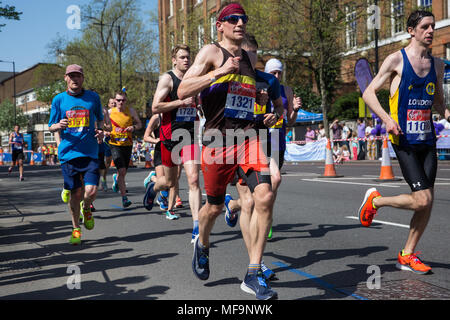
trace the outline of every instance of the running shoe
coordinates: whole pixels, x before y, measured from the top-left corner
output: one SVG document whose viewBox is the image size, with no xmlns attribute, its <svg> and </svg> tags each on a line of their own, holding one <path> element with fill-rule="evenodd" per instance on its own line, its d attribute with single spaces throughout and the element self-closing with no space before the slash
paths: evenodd
<svg viewBox="0 0 450 320">
<path fill-rule="evenodd" d="M 105 193 L 108 189 L 106 180 L 102 180 L 101 183 L 103 191 L 105 191 Z"/>
<path fill-rule="evenodd" d="M 195 276 L 201 280 L 206 280 L 208 279 L 210 274 L 209 263 L 209 248 L 199 248 L 199 237 L 196 237 L 196 239 L 194 243 L 194 248 L 192 264 L 192 268 Z"/>
<path fill-rule="evenodd" d="M 400 251 L 398 255 L 396 267 L 401 270 L 404 270 L 411 271 L 418 274 L 426 274 L 431 271 L 431 267 L 423 263 L 417 256 L 420 252 L 413 253 L 408 255 L 402 256 L 402 252 Z"/>
<path fill-rule="evenodd" d="M 127 199 L 123 199 L 122 202 L 123 208 L 125 208 L 129 207 L 132 203 L 131 201 Z"/>
<path fill-rule="evenodd" d="M 156 202 L 160 207 L 161 210 L 164 211 L 168 210 L 168 202 L 167 198 L 162 195 L 161 192 L 160 193 L 156 201 Z"/>
<path fill-rule="evenodd" d="M 64 203 L 68 203 L 70 199 L 71 191 L 66 189 L 63 189 L 61 192 L 61 198 Z"/>
<path fill-rule="evenodd" d="M 95 212 L 96 210 L 92 202 L 90 205 L 91 212 Z"/>
<path fill-rule="evenodd" d="M 117 173 L 116 173 L 112 175 L 113 179 L 112 190 L 114 192 L 118 192 L 119 190 L 117 182 Z"/>
<path fill-rule="evenodd" d="M 261 261 L 261 271 L 263 275 L 266 280 L 271 280 L 275 279 L 276 274 L 270 269 L 265 265 L 263 261 Z"/>
<path fill-rule="evenodd" d="M 71 238 L 70 239 L 70 243 L 73 245 L 77 245 L 81 244 L 81 229 L 79 228 L 74 228 L 72 232 Z"/>
<path fill-rule="evenodd" d="M 199 234 L 199 229 L 197 225 L 194 229 L 193 227 L 191 242 L 191 244 L 195 243 L 195 241 Z"/>
<path fill-rule="evenodd" d="M 270 288 L 265 279 L 261 271 L 257 272 L 259 273 L 253 274 L 246 274 L 244 280 L 241 284 L 240 288 L 245 292 L 256 295 L 256 299 L 263 300 L 276 299 L 278 295 L 275 291 Z"/>
<path fill-rule="evenodd" d="M 272 238 L 273 232 L 272 231 L 272 227 L 271 225 L 268 235 L 267 240 L 271 240 Z"/>
<path fill-rule="evenodd" d="M 181 198 L 177 196 L 175 206 L 175 208 L 183 208 L 183 206 Z"/>
<path fill-rule="evenodd" d="M 91 230 L 94 228 L 95 223 L 94 218 L 92 214 L 91 209 L 87 210 L 84 209 L 84 201 L 81 201 L 80 204 L 80 217 L 83 216 L 84 220 L 84 225 L 86 229 Z"/>
<path fill-rule="evenodd" d="M 225 220 L 229 227 L 235 227 L 238 219 L 238 215 L 236 212 L 232 212 L 229 207 L 229 204 L 230 200 L 234 200 L 233 199 L 230 194 L 226 194 L 225 199 L 225 209 L 226 207 Z"/>
<path fill-rule="evenodd" d="M 156 196 L 156 194 L 153 188 L 154 188 L 154 184 L 152 181 L 147 187 L 147 189 L 145 195 L 143 199 L 143 204 L 145 208 L 146 209 L 150 211 L 153 208 L 154 200 Z"/>
<path fill-rule="evenodd" d="M 363 226 L 368 227 L 371 225 L 374 216 L 377 212 L 377 208 L 374 207 L 373 203 L 373 199 L 376 198 L 381 197 L 380 193 L 375 189 L 377 188 L 369 188 L 366 193 L 363 201 L 358 213 L 360 222 Z"/>
<path fill-rule="evenodd" d="M 13 167 L 9 167 L 8 170 L 8 175 L 12 173 Z"/>
<path fill-rule="evenodd" d="M 22 176 L 20 176 L 19 181 L 24 181 L 24 177 Z"/>
<path fill-rule="evenodd" d="M 148 176 L 144 179 L 144 186 L 146 189 L 148 185 L 151 181 L 151 178 L 156 175 L 156 172 L 155 171 L 151 171 Z"/>
<path fill-rule="evenodd" d="M 175 212 L 171 210 L 167 210 L 165 214 L 166 215 L 166 219 L 170 220 L 174 220 L 179 219 L 179 216 L 173 213 Z"/>
</svg>

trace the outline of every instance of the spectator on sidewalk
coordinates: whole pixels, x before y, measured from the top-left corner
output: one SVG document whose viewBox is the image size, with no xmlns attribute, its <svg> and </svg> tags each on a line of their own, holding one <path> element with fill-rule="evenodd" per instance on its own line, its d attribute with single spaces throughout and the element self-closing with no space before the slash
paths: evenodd
<svg viewBox="0 0 450 320">
<path fill-rule="evenodd" d="M 359 150 L 357 159 L 360 160 L 365 160 L 366 150 L 367 150 L 366 145 L 366 141 L 364 140 L 366 136 L 365 133 L 366 123 L 365 125 L 364 119 L 360 118 L 358 119 L 357 120 L 357 138 L 360 139 L 358 145 L 359 143 Z"/>
</svg>

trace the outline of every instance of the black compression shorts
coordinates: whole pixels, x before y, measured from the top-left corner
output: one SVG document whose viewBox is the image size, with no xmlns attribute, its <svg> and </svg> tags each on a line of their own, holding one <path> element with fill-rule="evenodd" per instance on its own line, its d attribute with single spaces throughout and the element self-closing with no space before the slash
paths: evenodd
<svg viewBox="0 0 450 320">
<path fill-rule="evenodd" d="M 399 146 L 392 144 L 394 150 L 396 154 L 403 176 L 413 192 L 429 189 L 434 187 L 437 169 L 437 156 L 436 147 L 425 144 L 404 146 Z"/>
</svg>

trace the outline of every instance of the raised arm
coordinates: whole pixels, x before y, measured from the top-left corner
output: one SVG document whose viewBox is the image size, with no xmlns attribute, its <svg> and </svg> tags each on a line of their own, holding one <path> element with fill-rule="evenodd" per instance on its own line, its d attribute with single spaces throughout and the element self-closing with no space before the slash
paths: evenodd
<svg viewBox="0 0 450 320">
<path fill-rule="evenodd" d="M 159 138 L 157 138 L 153 137 L 153 131 L 158 127 L 159 123 L 159 116 L 158 114 L 154 114 L 150 119 L 144 134 L 143 140 L 146 142 L 153 143 L 151 144 L 156 144 L 160 141 Z"/>
<path fill-rule="evenodd" d="M 381 89 L 385 82 L 391 78 L 394 74 L 400 75 L 397 70 L 398 67 L 402 62 L 401 52 L 397 52 L 388 56 L 383 63 L 378 73 L 366 89 L 363 94 L 363 99 L 368 106 L 386 125 L 386 131 L 392 134 L 397 135 L 401 134 L 401 129 L 398 123 L 395 122 L 392 118 L 382 107 L 376 95 L 376 92 Z"/>
<path fill-rule="evenodd" d="M 239 65 L 240 57 L 230 57 L 222 67 L 218 67 L 223 58 L 223 54 L 219 48 L 215 45 L 211 44 L 203 47 L 197 55 L 193 64 L 184 76 L 182 81 L 178 89 L 178 98 L 183 99 L 195 96 L 210 85 L 213 82 L 223 76 L 239 70 Z"/>
</svg>

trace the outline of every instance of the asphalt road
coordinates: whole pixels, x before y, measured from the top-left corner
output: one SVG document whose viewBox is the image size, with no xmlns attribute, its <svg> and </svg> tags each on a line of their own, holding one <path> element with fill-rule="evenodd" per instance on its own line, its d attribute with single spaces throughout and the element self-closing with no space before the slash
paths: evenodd
<svg viewBox="0 0 450 320">
<path fill-rule="evenodd" d="M 17 170 L 8 177 L 6 165 L 0 169 L 0 299 L 76 299 L 207 300 L 215 301 L 242 300 L 255 301 L 254 296 L 244 293 L 239 287 L 246 270 L 248 259 L 238 224 L 235 228 L 228 227 L 222 216 L 217 220 L 211 236 L 212 246 L 210 253 L 211 277 L 203 283 L 193 275 L 191 268 L 192 250 L 191 239 L 192 221 L 189 210 L 186 178 L 183 171 L 179 189 L 185 206 L 177 211 L 181 218 L 175 221 L 168 221 L 156 206 L 150 213 L 141 206 L 144 190 L 142 182 L 149 170 L 139 167 L 130 169 L 126 180 L 132 207 L 123 211 L 119 194 L 100 191 L 95 204 L 95 228 L 91 231 L 83 229 L 82 246 L 71 246 L 68 242 L 72 230 L 67 207 L 60 199 L 62 178 L 59 167 L 26 166 L 25 181 L 19 183 Z M 423 252 L 420 257 L 434 269 L 431 275 L 419 275 L 395 269 L 397 254 L 406 241 L 411 212 L 388 208 L 381 209 L 370 229 L 360 226 L 357 213 L 365 191 L 375 185 L 383 196 L 411 192 L 404 181 L 389 183 L 374 182 L 380 172 L 380 161 L 359 161 L 336 166 L 336 172 L 344 177 L 332 179 L 317 178 L 324 172 L 324 162 L 288 164 L 283 168 L 283 181 L 279 190 L 274 212 L 273 239 L 267 244 L 264 262 L 276 272 L 278 280 L 271 281 L 272 288 L 277 291 L 281 300 L 351 300 L 450 299 L 450 263 L 448 247 L 450 240 L 449 214 L 450 194 L 450 162 L 439 161 L 433 212 L 426 232 L 417 249 Z M 397 164 L 393 161 L 394 175 L 402 177 Z M 236 196 L 236 189 L 229 185 L 228 192 Z"/>
</svg>

